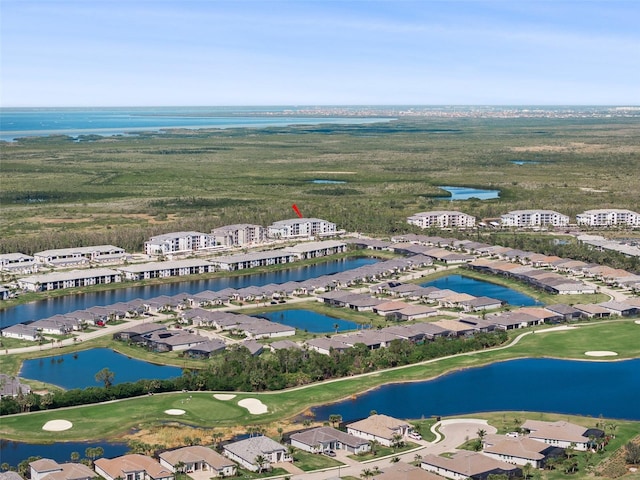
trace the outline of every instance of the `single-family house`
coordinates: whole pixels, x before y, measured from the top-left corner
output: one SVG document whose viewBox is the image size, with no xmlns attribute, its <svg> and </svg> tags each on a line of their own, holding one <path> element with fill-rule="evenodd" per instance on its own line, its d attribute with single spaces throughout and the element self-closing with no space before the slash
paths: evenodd
<svg viewBox="0 0 640 480">
<path fill-rule="evenodd" d="M 342 449 L 354 454 L 367 453 L 370 449 L 370 443 L 365 439 L 349 434 L 328 426 L 323 426 L 292 434 L 290 440 L 292 446 L 311 453 L 320 453 L 328 451 Z"/>
<path fill-rule="evenodd" d="M 268 437 L 260 435 L 223 445 L 223 454 L 243 467 L 251 471 L 269 470 L 274 463 L 287 462 L 291 462 L 292 458 L 288 453 L 286 447 Z"/>
<path fill-rule="evenodd" d="M 236 473 L 236 464 L 228 458 L 207 447 L 199 445 L 194 445 L 163 452 L 159 454 L 160 464 L 173 472 L 176 472 L 176 467 L 182 463 L 182 469 L 185 473 L 202 472 L 207 472 L 207 477 L 215 477 L 219 476 L 224 477 L 234 476 Z"/>
<path fill-rule="evenodd" d="M 522 427 L 528 438 L 534 439 L 556 447 L 566 448 L 573 444 L 576 450 L 586 451 L 591 443 L 590 436 L 601 437 L 604 435 L 604 431 L 597 429 L 591 429 L 564 421 L 549 422 L 533 420 L 526 420 Z"/>
<path fill-rule="evenodd" d="M 151 457 L 139 454 L 129 454 L 110 459 L 104 458 L 97 459 L 94 463 L 94 468 L 96 473 L 108 480 L 174 480 L 174 473 L 168 468 L 162 465 Z"/>
<path fill-rule="evenodd" d="M 374 414 L 362 420 L 351 423 L 347 425 L 347 433 L 368 440 L 377 440 L 381 445 L 390 446 L 396 441 L 396 436 L 404 437 L 408 435 L 412 429 L 411 425 L 404 421 L 382 414 Z"/>
<path fill-rule="evenodd" d="M 494 459 L 480 453 L 462 450 L 452 454 L 450 458 L 431 454 L 423 456 L 421 463 L 421 468 L 453 480 L 465 480 L 469 479 L 478 480 L 483 480 L 487 479 L 489 475 L 505 475 L 509 478 L 521 477 L 521 469 L 515 465 Z"/>
<path fill-rule="evenodd" d="M 442 477 L 427 471 L 417 466 L 402 462 L 397 462 L 384 467 L 383 471 L 375 476 L 375 480 L 442 480 Z"/>
<path fill-rule="evenodd" d="M 94 470 L 81 463 L 68 463 L 58 464 L 55 460 L 44 458 L 29 463 L 31 480 L 90 480 L 96 477 Z"/>
<path fill-rule="evenodd" d="M 562 455 L 562 451 L 556 447 L 551 446 L 543 442 L 523 436 L 509 437 L 502 435 L 487 435 L 483 440 L 483 449 L 482 453 L 492 458 L 505 462 L 523 466 L 529 463 L 535 468 L 543 468 L 546 459 L 552 456 Z"/>
</svg>

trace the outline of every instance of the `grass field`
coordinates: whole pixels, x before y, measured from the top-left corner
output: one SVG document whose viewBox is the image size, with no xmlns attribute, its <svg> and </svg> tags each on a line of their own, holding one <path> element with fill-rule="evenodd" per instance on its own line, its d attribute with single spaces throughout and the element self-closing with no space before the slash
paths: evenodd
<svg viewBox="0 0 640 480">
<path fill-rule="evenodd" d="M 331 402 L 356 394 L 385 383 L 422 380 L 434 377 L 452 370 L 482 365 L 495 361 L 525 357 L 547 357 L 589 359 L 583 352 L 595 349 L 610 349 L 618 353 L 617 359 L 640 357 L 640 344 L 637 340 L 640 327 L 631 320 L 582 325 L 576 330 L 525 335 L 516 346 L 499 350 L 485 351 L 438 360 L 430 363 L 379 372 L 361 377 L 344 379 L 286 391 L 252 394 L 240 394 L 232 402 L 215 400 L 211 393 L 196 392 L 163 394 L 113 402 L 108 405 L 94 405 L 22 415 L 3 417 L 0 429 L 3 438 L 36 442 L 58 440 L 79 440 L 120 436 L 132 428 L 143 428 L 163 422 L 177 422 L 187 425 L 205 427 L 230 427 L 238 425 L 267 424 L 278 422 L 302 412 L 312 406 Z M 268 414 L 253 416 L 235 403 L 243 398 L 258 398 L 268 406 Z M 47 421 L 60 418 L 69 420 L 75 424 L 71 430 L 55 433 L 41 431 Z M 184 409 L 187 414 L 177 417 L 166 415 L 164 411 L 171 408 Z"/>
<path fill-rule="evenodd" d="M 76 142 L 59 138 L 38 138 L 2 145 L 3 166 L 2 215 L 0 226 L 0 252 L 33 251 L 70 245 L 112 243 L 131 251 L 139 250 L 150 234 L 193 229 L 204 231 L 222 225 L 243 222 L 265 224 L 294 216 L 290 205 L 295 202 L 305 215 L 329 219 L 345 230 L 387 234 L 409 230 L 404 218 L 422 210 L 454 207 L 481 218 L 492 218 L 515 208 L 553 208 L 571 216 L 589 208 L 613 207 L 634 209 L 640 202 L 636 179 L 640 176 L 640 123 L 635 119 L 404 119 L 384 124 L 293 127 L 156 134 Z M 447 195 L 441 185 L 500 189 L 500 199 L 487 201 L 471 200 L 453 203 L 436 198 Z M 344 184 L 312 184 L 314 179 L 341 180 Z M 513 160 L 534 161 L 538 164 L 516 165 Z"/>
</svg>

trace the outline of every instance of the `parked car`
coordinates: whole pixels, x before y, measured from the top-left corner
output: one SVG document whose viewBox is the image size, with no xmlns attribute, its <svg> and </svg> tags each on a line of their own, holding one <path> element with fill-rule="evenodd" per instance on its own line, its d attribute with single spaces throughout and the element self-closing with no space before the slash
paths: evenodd
<svg viewBox="0 0 640 480">
<path fill-rule="evenodd" d="M 330 457 L 335 457 L 336 455 L 335 451 L 331 450 L 327 450 L 323 452 L 326 455 Z"/>
<path fill-rule="evenodd" d="M 408 434 L 411 439 L 418 440 L 422 440 L 422 436 L 418 433 L 416 432 L 412 432 Z"/>
</svg>

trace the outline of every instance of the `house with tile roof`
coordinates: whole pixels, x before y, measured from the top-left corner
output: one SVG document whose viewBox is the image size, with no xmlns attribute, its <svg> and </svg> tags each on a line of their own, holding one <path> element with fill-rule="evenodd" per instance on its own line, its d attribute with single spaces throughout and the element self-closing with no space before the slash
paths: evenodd
<svg viewBox="0 0 640 480">
<path fill-rule="evenodd" d="M 374 414 L 362 420 L 351 423 L 347 425 L 347 433 L 367 440 L 374 440 L 385 446 L 391 446 L 394 442 L 397 435 L 404 437 L 408 435 L 412 430 L 411 425 L 404 421 L 382 414 Z"/>
<path fill-rule="evenodd" d="M 44 458 L 29 463 L 31 480 L 90 480 L 96 477 L 94 470 L 81 463 L 67 463 L 59 464 L 54 460 Z"/>
<path fill-rule="evenodd" d="M 160 464 L 170 470 L 176 473 L 176 466 L 182 463 L 184 467 L 180 469 L 186 473 L 199 472 L 207 472 L 208 477 L 215 477 L 219 476 L 226 477 L 235 475 L 237 470 L 236 464 L 226 457 L 218 453 L 211 448 L 199 445 L 194 445 L 163 452 L 159 454 Z"/>
<path fill-rule="evenodd" d="M 270 470 L 272 463 L 287 462 L 291 462 L 292 458 L 288 453 L 286 447 L 268 437 L 261 435 L 223 445 L 223 454 L 243 467 L 251 471 L 266 470 Z M 264 458 L 264 463 L 260 466 L 257 462 L 258 457 Z"/>
<path fill-rule="evenodd" d="M 95 472 L 107 480 L 174 480 L 174 475 L 172 471 L 155 460 L 151 457 L 139 454 L 130 454 L 110 459 L 104 458 L 97 459 L 94 463 Z"/>
<path fill-rule="evenodd" d="M 335 450 L 345 450 L 354 454 L 359 454 L 368 452 L 371 448 L 368 440 L 349 434 L 328 426 L 324 426 L 295 433 L 290 436 L 291 445 L 302 450 L 312 453 L 320 453 Z"/>
<path fill-rule="evenodd" d="M 429 454 L 423 457 L 421 463 L 421 468 L 453 480 L 465 480 L 470 478 L 474 480 L 485 480 L 490 474 L 501 475 L 505 475 L 509 478 L 514 478 L 521 477 L 521 469 L 515 465 L 494 459 L 480 453 L 462 450 L 451 455 L 451 458 Z"/>
</svg>

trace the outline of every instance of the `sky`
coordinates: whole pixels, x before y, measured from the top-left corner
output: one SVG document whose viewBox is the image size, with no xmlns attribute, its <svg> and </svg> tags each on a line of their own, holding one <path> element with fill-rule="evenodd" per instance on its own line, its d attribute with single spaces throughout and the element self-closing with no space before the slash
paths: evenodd
<svg viewBox="0 0 640 480">
<path fill-rule="evenodd" d="M 640 0 L 568 1 L 544 0 L 463 1 L 399 0 L 72 0 L 0 0 L 0 107 L 75 106 L 330 105 L 640 105 Z"/>
</svg>

